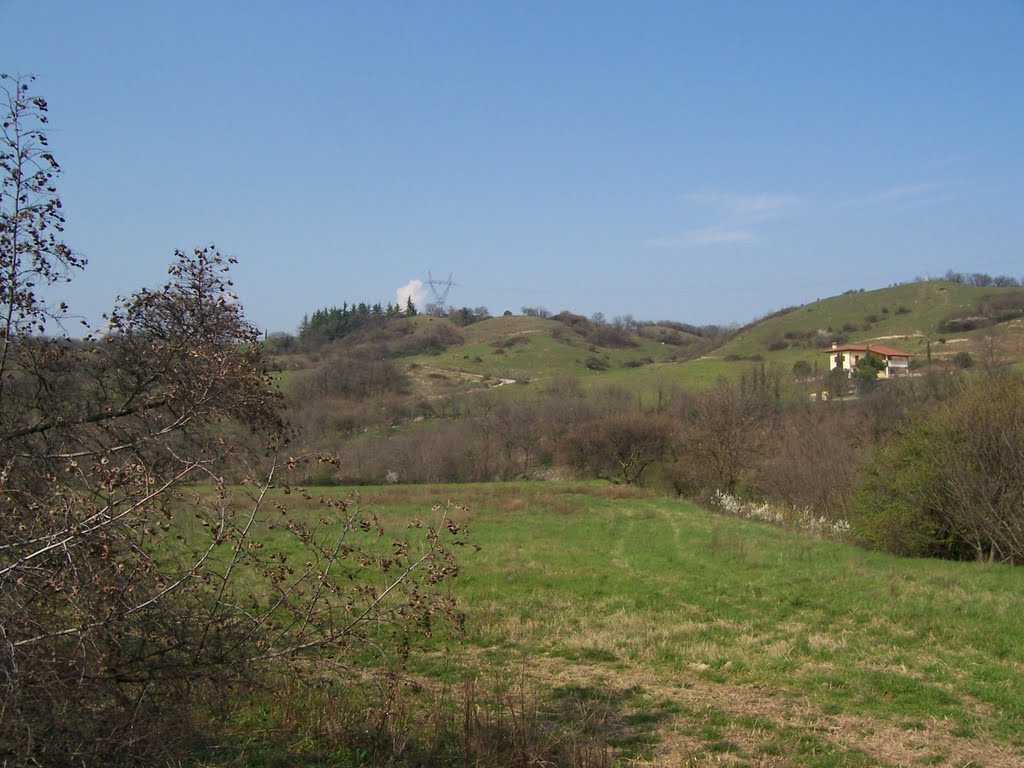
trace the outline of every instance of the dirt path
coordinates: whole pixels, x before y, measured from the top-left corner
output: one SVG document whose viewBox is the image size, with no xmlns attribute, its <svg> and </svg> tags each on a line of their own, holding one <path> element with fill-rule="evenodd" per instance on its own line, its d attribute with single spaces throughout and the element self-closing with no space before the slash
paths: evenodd
<svg viewBox="0 0 1024 768">
<path fill-rule="evenodd" d="M 516 383 L 514 379 L 497 378 L 484 374 L 479 374 L 458 370 L 429 365 L 421 365 L 420 369 L 425 371 L 438 373 L 470 381 L 476 381 L 482 383 L 495 382 L 488 385 L 490 388 L 494 388 Z"/>
</svg>

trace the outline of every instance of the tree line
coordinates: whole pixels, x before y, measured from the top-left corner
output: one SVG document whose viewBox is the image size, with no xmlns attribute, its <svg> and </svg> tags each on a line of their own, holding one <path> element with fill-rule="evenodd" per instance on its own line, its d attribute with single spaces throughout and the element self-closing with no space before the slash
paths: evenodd
<svg viewBox="0 0 1024 768">
<path fill-rule="evenodd" d="M 942 279 L 948 282 L 981 287 L 1021 287 L 1022 283 L 1019 279 L 1005 275 L 993 276 L 987 273 L 980 272 L 970 273 L 964 273 L 953 270 L 948 270 Z"/>
<path fill-rule="evenodd" d="M 299 327 L 298 337 L 305 341 L 331 341 L 342 338 L 357 331 L 369 328 L 381 327 L 392 320 L 403 317 L 412 317 L 419 313 L 410 295 L 404 307 L 389 302 L 383 306 L 379 303 L 360 302 L 351 306 L 346 302 L 340 307 L 334 307 L 315 310 L 313 314 L 304 316 Z"/>
</svg>

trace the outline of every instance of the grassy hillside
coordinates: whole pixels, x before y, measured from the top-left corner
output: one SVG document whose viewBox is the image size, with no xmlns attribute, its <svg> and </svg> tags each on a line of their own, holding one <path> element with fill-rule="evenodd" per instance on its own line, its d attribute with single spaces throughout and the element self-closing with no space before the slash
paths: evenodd
<svg viewBox="0 0 1024 768">
<path fill-rule="evenodd" d="M 423 514 L 437 501 L 451 499 L 469 506 L 458 514 L 482 550 L 465 552 L 455 590 L 467 614 L 467 637 L 448 657 L 437 651 L 417 658 L 416 673 L 425 690 L 472 690 L 476 716 L 490 723 L 492 738 L 532 717 L 532 736 L 605 757 L 589 765 L 1006 766 L 1023 764 L 1024 640 L 1018 625 L 1024 606 L 1024 571 L 1008 567 L 893 558 L 759 524 L 714 515 L 689 504 L 606 485 L 518 484 L 363 489 L 389 526 Z M 295 514 L 305 514 L 300 497 L 284 501 Z M 423 696 L 406 701 L 407 707 L 433 707 Z M 410 727 L 409 740 L 437 737 Z M 403 713 L 410 723 L 425 722 L 415 711 Z"/>
<path fill-rule="evenodd" d="M 951 330 L 942 325 L 954 316 L 970 316 L 982 304 L 1017 296 L 1024 307 L 1024 288 L 985 288 L 941 281 L 928 281 L 844 294 L 776 313 L 743 328 L 715 349 L 714 342 L 677 329 L 649 325 L 622 331 L 569 315 L 550 318 L 505 315 L 459 328 L 444 318 L 420 316 L 397 321 L 388 327 L 338 342 L 345 347 L 375 345 L 397 360 L 412 377 L 415 398 L 453 397 L 510 382 L 531 385 L 505 390 L 510 394 L 527 394 L 563 377 L 577 378 L 585 391 L 614 385 L 631 389 L 646 401 L 674 388 L 692 391 L 710 388 L 720 377 L 733 378 L 749 370 L 752 363 L 778 366 L 786 375 L 801 359 L 823 374 L 826 363 L 824 351 L 832 340 L 890 346 L 912 353 L 923 363 L 929 350 L 934 361 L 942 362 L 962 351 L 983 356 L 991 332 L 983 329 Z M 996 324 L 1000 357 L 1015 361 L 1024 360 L 1024 319 L 1017 317 Z M 319 356 L 293 355 L 281 363 L 282 369 L 314 367 L 332 354 L 328 346 Z"/>
<path fill-rule="evenodd" d="M 485 320 L 458 330 L 465 342 L 437 354 L 427 354 L 403 358 L 404 362 L 436 372 L 440 368 L 492 379 L 539 383 L 566 376 L 578 377 L 585 386 L 606 378 L 610 371 L 634 371 L 644 367 L 684 359 L 700 340 L 691 335 L 659 328 L 644 329 L 641 333 L 633 332 L 617 334 L 592 327 L 578 329 L 557 320 L 519 316 L 507 316 Z"/>
<path fill-rule="evenodd" d="M 852 343 L 875 343 L 923 356 L 930 341 L 934 359 L 950 357 L 958 351 L 977 348 L 979 331 L 952 333 L 941 330 L 942 323 L 956 313 L 969 311 L 988 296 L 1021 295 L 1019 288 L 986 288 L 939 281 L 930 281 L 900 285 L 871 291 L 857 291 L 821 300 L 771 316 L 741 330 L 735 337 L 707 356 L 719 359 L 760 355 L 766 360 L 789 366 L 801 358 L 812 362 L 825 356 L 815 344 L 837 335 Z M 1006 324 L 1006 329 L 1018 334 L 1021 325 L 1017 323 Z"/>
<path fill-rule="evenodd" d="M 873 343 L 902 349 L 924 360 L 930 346 L 933 361 L 947 360 L 962 350 L 979 356 L 983 351 L 985 330 L 948 330 L 942 325 L 952 317 L 972 314 L 981 303 L 1000 297 L 1022 296 L 1019 288 L 988 288 L 930 280 L 876 290 L 851 292 L 780 312 L 745 327 L 718 348 L 707 350 L 698 357 L 692 354 L 701 341 L 691 336 L 675 346 L 632 333 L 636 347 L 608 348 L 593 345 L 555 321 L 524 317 L 496 318 L 465 329 L 466 345 L 448 350 L 435 363 L 493 377 L 532 380 L 571 375 L 580 377 L 585 387 L 616 385 L 630 387 L 649 397 L 665 386 L 697 391 L 712 385 L 720 377 L 732 378 L 748 370 L 752 361 L 775 365 L 788 372 L 798 359 L 825 368 L 824 350 L 833 338 L 853 343 Z M 1016 319 L 995 325 L 1003 357 L 1019 361 L 1024 355 L 1024 321 Z"/>
</svg>

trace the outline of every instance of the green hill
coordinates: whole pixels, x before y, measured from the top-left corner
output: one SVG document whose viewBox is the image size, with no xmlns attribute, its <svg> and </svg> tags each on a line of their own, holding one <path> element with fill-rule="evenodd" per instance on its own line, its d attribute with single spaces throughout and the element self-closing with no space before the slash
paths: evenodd
<svg viewBox="0 0 1024 768">
<path fill-rule="evenodd" d="M 525 382 L 565 376 L 577 376 L 585 387 L 619 385 L 650 395 L 667 386 L 695 390 L 711 386 L 722 376 L 730 378 L 748 370 L 752 363 L 775 365 L 788 372 L 800 359 L 819 371 L 826 365 L 824 353 L 833 342 L 877 344 L 901 349 L 924 361 L 929 354 L 939 363 L 965 351 L 977 358 L 995 329 L 1003 358 L 1016 361 L 1024 357 L 1024 289 L 981 287 L 942 281 L 923 281 L 869 291 L 857 291 L 776 312 L 735 332 L 716 348 L 696 336 L 653 326 L 643 326 L 629 334 L 630 346 L 605 346 L 556 320 L 531 317 L 496 317 L 461 330 L 466 342 L 429 359 L 416 357 L 415 362 L 446 367 L 479 375 Z M 658 336 L 659 331 L 674 334 L 667 340 Z"/>
<path fill-rule="evenodd" d="M 766 362 L 789 366 L 801 359 L 813 364 L 815 359 L 822 360 L 832 341 L 877 344 L 896 348 L 924 358 L 930 345 L 933 359 L 951 358 L 956 352 L 965 351 L 977 354 L 984 335 L 990 327 L 1002 332 L 1007 357 L 1019 359 L 1020 316 L 1013 318 L 1014 311 L 993 314 L 990 305 L 1020 306 L 1024 315 L 1024 289 L 980 287 L 942 281 L 925 281 L 870 291 L 852 292 L 781 311 L 743 328 L 726 343 L 706 356 L 711 359 L 728 360 L 759 358 Z M 977 318 L 977 323 L 950 323 L 955 318 Z"/>
<path fill-rule="evenodd" d="M 824 372 L 825 354 L 832 342 L 877 344 L 907 351 L 920 360 L 949 361 L 960 351 L 978 357 L 997 354 L 1004 360 L 1024 360 L 1024 288 L 981 287 L 942 281 L 922 281 L 869 291 L 860 290 L 775 312 L 730 334 L 700 336 L 697 328 L 680 324 L 632 324 L 627 328 L 595 322 L 566 312 L 550 317 L 508 315 L 459 326 L 445 318 L 421 315 L 392 321 L 385 327 L 353 335 L 323 348 L 317 355 L 295 356 L 281 365 L 282 369 L 315 367 L 337 350 L 373 350 L 376 356 L 386 355 L 411 376 L 413 397 L 450 397 L 513 382 L 532 386 L 509 388 L 508 393 L 526 393 L 561 379 L 573 378 L 586 390 L 609 386 L 628 388 L 646 399 L 670 389 L 698 390 L 713 386 L 720 377 L 738 377 L 754 364 L 772 365 L 788 373 L 797 361 L 806 361 L 813 371 Z"/>
<path fill-rule="evenodd" d="M 495 381 L 538 382 L 565 377 L 578 377 L 585 386 L 618 371 L 634 372 L 645 367 L 663 365 L 695 357 L 708 347 L 708 342 L 695 335 L 670 328 L 648 325 L 628 330 L 589 322 L 585 319 L 563 313 L 558 319 L 521 316 L 508 316 L 492 318 L 457 330 L 464 342 L 451 346 L 439 354 L 420 354 L 402 359 L 415 369 L 422 368 L 437 373 L 439 368 Z"/>
</svg>

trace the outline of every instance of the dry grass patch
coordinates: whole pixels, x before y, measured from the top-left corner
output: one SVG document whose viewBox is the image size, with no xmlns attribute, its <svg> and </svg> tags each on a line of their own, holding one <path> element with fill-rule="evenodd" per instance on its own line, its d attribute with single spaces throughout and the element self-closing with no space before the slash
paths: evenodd
<svg viewBox="0 0 1024 768">
<path fill-rule="evenodd" d="M 652 701 L 673 703 L 679 711 L 663 720 L 656 729 L 658 740 L 649 759 L 625 764 L 658 766 L 729 765 L 785 766 L 803 764 L 798 745 L 802 739 L 817 742 L 819 751 L 852 756 L 861 751 L 866 765 L 900 765 L 923 764 L 953 768 L 974 764 L 1000 768 L 1024 765 L 1024 753 L 991 741 L 983 732 L 968 738 L 957 736 L 954 722 L 935 718 L 896 722 L 885 719 L 826 712 L 800 692 L 784 687 L 724 684 L 706 680 L 696 674 L 668 677 L 635 667 L 609 673 L 607 668 L 557 659 L 533 657 L 529 662 L 529 673 L 536 684 L 555 689 L 573 686 L 595 689 L 643 691 L 643 701 L 634 702 L 633 707 Z M 705 727 L 716 720 L 722 724 L 717 727 Z M 717 730 L 717 738 L 707 738 Z M 787 754 L 769 754 L 781 750 Z"/>
</svg>

